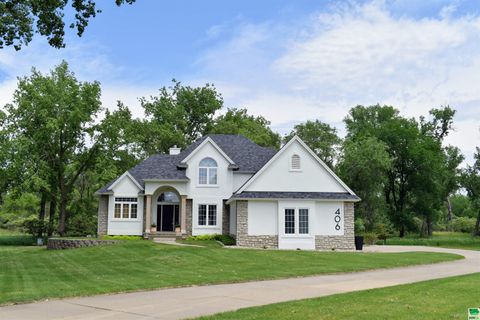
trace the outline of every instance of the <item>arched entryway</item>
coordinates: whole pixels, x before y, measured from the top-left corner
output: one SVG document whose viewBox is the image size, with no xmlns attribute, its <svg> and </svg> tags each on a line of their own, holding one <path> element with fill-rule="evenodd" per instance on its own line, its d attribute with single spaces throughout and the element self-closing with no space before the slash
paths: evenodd
<svg viewBox="0 0 480 320">
<path fill-rule="evenodd" d="M 180 226 L 180 200 L 179 196 L 176 192 L 170 191 L 164 191 L 159 194 L 156 202 L 157 204 L 156 212 L 157 230 L 159 232 L 173 232 L 176 226 Z"/>
</svg>

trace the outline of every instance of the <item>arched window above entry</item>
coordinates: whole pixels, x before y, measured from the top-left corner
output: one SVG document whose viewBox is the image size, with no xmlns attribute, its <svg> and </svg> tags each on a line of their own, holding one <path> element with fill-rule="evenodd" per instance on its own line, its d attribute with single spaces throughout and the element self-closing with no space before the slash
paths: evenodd
<svg viewBox="0 0 480 320">
<path fill-rule="evenodd" d="M 217 162 L 213 159 L 208 157 L 203 159 L 202 159 L 199 164 L 199 179 L 198 181 L 200 185 L 216 185 L 217 183 Z"/>
<path fill-rule="evenodd" d="M 160 196 L 159 195 L 157 202 L 176 203 L 179 203 L 179 199 L 177 194 L 175 192 L 168 191 L 161 193 Z"/>
<path fill-rule="evenodd" d="M 297 170 L 295 171 L 301 170 L 301 159 L 299 155 L 295 154 L 291 157 L 290 169 L 293 170 Z"/>
</svg>

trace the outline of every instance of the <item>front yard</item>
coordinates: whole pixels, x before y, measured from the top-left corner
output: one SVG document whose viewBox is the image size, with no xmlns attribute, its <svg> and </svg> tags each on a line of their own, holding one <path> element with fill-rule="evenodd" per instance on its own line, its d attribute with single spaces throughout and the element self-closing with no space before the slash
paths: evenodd
<svg viewBox="0 0 480 320">
<path fill-rule="evenodd" d="M 467 308 L 480 308 L 480 273 L 470 275 L 454 277 L 386 288 L 369 290 L 290 302 L 269 305 L 258 307 L 241 309 L 234 312 L 229 312 L 201 318 L 203 320 L 221 320 L 234 319 L 251 320 L 255 319 L 268 320 L 323 320 L 346 319 L 366 320 L 375 319 L 404 320 L 434 320 L 467 319 Z"/>
<path fill-rule="evenodd" d="M 126 241 L 116 245 L 59 251 L 48 251 L 44 248 L 28 247 L 0 246 L 0 304 L 43 299 L 48 298 L 87 295 L 166 287 L 195 285 L 293 277 L 329 273 L 356 271 L 378 268 L 388 268 L 416 264 L 424 264 L 457 259 L 461 256 L 438 253 L 356 253 L 233 249 L 209 247 L 184 247 L 161 245 L 146 241 Z"/>
</svg>

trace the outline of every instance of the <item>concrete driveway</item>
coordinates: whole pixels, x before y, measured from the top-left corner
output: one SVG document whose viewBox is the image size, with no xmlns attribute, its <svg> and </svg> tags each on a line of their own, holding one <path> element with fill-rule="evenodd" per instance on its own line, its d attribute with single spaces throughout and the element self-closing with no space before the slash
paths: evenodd
<svg viewBox="0 0 480 320">
<path fill-rule="evenodd" d="M 0 309 L 0 320 L 19 319 L 70 319 L 81 319 L 85 320 L 98 319 L 120 320 L 125 319 L 143 320 L 148 319 L 179 319 L 210 314 L 242 308 L 292 300 L 324 296 L 353 291 L 391 286 L 427 280 L 480 272 L 480 251 L 475 251 L 413 246 L 370 246 L 365 251 L 390 252 L 421 251 L 455 253 L 466 257 L 462 260 L 428 265 L 369 271 L 288 279 L 231 284 L 155 290 L 151 291 L 65 299 L 2 307 Z"/>
</svg>

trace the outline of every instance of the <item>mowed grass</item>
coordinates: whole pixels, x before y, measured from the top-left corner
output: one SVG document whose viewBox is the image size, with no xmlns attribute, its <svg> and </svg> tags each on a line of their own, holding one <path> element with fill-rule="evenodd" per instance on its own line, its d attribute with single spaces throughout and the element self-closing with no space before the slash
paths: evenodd
<svg viewBox="0 0 480 320">
<path fill-rule="evenodd" d="M 416 235 L 407 236 L 403 238 L 393 238 L 387 239 L 386 245 L 416 245 L 433 246 L 451 248 L 465 249 L 476 250 L 480 250 L 480 236 L 473 236 L 467 233 L 453 232 L 434 232 L 432 237 L 426 238 L 421 238 Z M 377 243 L 379 244 L 383 244 L 383 241 Z"/>
<path fill-rule="evenodd" d="M 0 246 L 4 246 L 8 245 L 17 246 L 22 245 L 20 246 L 29 245 L 33 245 L 36 243 L 36 239 L 33 236 L 15 231 L 0 228 Z"/>
<path fill-rule="evenodd" d="M 480 307 L 480 272 L 472 275 L 454 277 L 386 288 L 369 290 L 285 303 L 274 304 L 258 307 L 241 309 L 237 311 L 214 315 L 209 317 L 198 318 L 205 320 L 221 320 L 234 319 L 251 320 L 255 319 L 270 320 L 323 320 L 344 319 L 367 320 L 377 319 L 402 320 L 417 319 L 428 320 L 467 319 L 467 308 Z"/>
<path fill-rule="evenodd" d="M 0 247 L 0 304 L 36 300 L 47 298 L 98 294 L 177 286 L 199 285 L 304 276 L 318 274 L 365 270 L 377 268 L 389 268 L 415 264 L 424 264 L 463 258 L 460 256 L 441 253 L 356 253 L 234 249 L 207 247 L 182 247 L 156 244 L 148 241 L 126 241 L 115 245 L 77 249 L 53 251 L 35 247 Z"/>
</svg>

